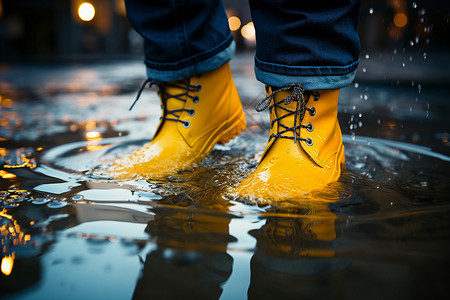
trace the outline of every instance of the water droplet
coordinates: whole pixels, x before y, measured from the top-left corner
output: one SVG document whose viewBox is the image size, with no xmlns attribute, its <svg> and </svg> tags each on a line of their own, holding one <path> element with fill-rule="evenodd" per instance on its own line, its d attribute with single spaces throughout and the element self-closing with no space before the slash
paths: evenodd
<svg viewBox="0 0 450 300">
<path fill-rule="evenodd" d="M 358 88 L 359 87 L 359 83 L 356 82 L 354 85 L 355 88 Z"/>
<path fill-rule="evenodd" d="M 381 124 L 381 120 L 378 119 L 377 122 L 378 125 Z"/>
<path fill-rule="evenodd" d="M 365 54 L 365 59 L 369 59 L 370 57 L 370 55 L 369 54 Z"/>
<path fill-rule="evenodd" d="M 52 208 L 61 208 L 66 206 L 67 204 L 67 202 L 58 201 L 54 201 L 49 203 L 48 202 L 47 207 Z"/>
<path fill-rule="evenodd" d="M 356 106 L 352 106 L 352 109 L 355 110 L 356 108 Z"/>
<path fill-rule="evenodd" d="M 419 95 L 421 92 L 422 88 L 421 84 L 418 84 L 418 89 Z"/>
<path fill-rule="evenodd" d="M 409 60 L 412 61 L 413 59 L 412 55 L 411 57 L 410 55 Z"/>
<path fill-rule="evenodd" d="M 417 3 L 415 2 L 413 2 L 412 5 L 413 8 L 417 8 Z"/>
<path fill-rule="evenodd" d="M 397 54 L 397 49 L 394 49 L 393 53 L 396 54 Z"/>
<path fill-rule="evenodd" d="M 72 197 L 72 200 L 75 201 L 82 201 L 84 200 L 84 196 L 80 195 L 76 195 Z"/>
<path fill-rule="evenodd" d="M 368 95 L 366 93 L 364 96 L 364 100 L 368 100 Z"/>
<path fill-rule="evenodd" d="M 36 205 L 40 205 L 45 204 L 51 201 L 50 199 L 46 198 L 39 198 L 33 201 L 31 202 Z"/>
<path fill-rule="evenodd" d="M 421 16 L 425 15 L 426 11 L 425 9 L 421 9 L 419 12 L 419 15 L 423 15 Z"/>
<path fill-rule="evenodd" d="M 360 120 L 358 123 L 359 128 L 360 126 L 361 128 L 363 124 Z"/>
<path fill-rule="evenodd" d="M 369 8 L 369 14 L 373 14 L 374 13 L 374 9 L 373 8 Z"/>
<path fill-rule="evenodd" d="M 410 42 L 410 46 L 414 46 L 414 41 L 411 40 Z"/>
<path fill-rule="evenodd" d="M 367 71 L 366 68 L 363 68 L 362 71 L 365 72 Z"/>
<path fill-rule="evenodd" d="M 402 62 L 402 67 L 405 67 L 406 66 L 405 62 Z"/>
<path fill-rule="evenodd" d="M 418 36 L 416 36 L 415 41 L 416 44 L 419 43 L 419 39 L 420 40 Z"/>
<path fill-rule="evenodd" d="M 425 51 L 423 54 L 423 59 L 427 59 L 427 54 Z"/>
</svg>

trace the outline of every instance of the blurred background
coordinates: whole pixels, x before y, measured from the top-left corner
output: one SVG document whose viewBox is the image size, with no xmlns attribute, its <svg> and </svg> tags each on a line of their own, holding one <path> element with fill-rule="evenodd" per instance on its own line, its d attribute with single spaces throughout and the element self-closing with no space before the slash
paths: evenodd
<svg viewBox="0 0 450 300">
<path fill-rule="evenodd" d="M 48 59 L 53 60 L 80 60 L 92 58 L 136 57 L 142 54 L 142 41 L 138 34 L 132 29 L 127 19 L 123 0 L 42 0 L 38 1 L 20 0 L 0 0 L 0 61 Z M 447 53 L 450 48 L 449 30 L 449 15 L 450 1 L 428 0 L 417 1 L 403 0 L 364 0 L 359 30 L 363 48 L 362 55 L 368 52 L 381 51 L 408 51 L 413 47 L 414 51 L 426 56 L 425 52 Z M 234 32 L 239 51 L 252 50 L 255 45 L 254 29 L 247 1 L 237 0 L 223 0 L 229 17 L 230 28 Z"/>
</svg>

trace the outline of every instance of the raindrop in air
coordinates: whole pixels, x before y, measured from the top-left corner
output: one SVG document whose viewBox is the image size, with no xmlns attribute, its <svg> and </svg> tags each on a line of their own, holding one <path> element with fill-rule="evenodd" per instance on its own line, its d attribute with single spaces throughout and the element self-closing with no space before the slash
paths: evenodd
<svg viewBox="0 0 450 300">
<path fill-rule="evenodd" d="M 369 10 L 369 14 L 373 14 L 374 11 L 373 8 L 370 8 Z"/>
<path fill-rule="evenodd" d="M 427 54 L 425 51 L 423 54 L 423 59 L 427 59 Z"/>
<path fill-rule="evenodd" d="M 415 2 L 413 2 L 412 5 L 413 8 L 417 8 L 417 3 Z"/>
<path fill-rule="evenodd" d="M 369 59 L 370 57 L 370 55 L 369 54 L 365 54 L 365 59 Z"/>
<path fill-rule="evenodd" d="M 359 87 L 359 83 L 355 83 L 354 86 L 356 88 L 358 88 Z"/>
</svg>

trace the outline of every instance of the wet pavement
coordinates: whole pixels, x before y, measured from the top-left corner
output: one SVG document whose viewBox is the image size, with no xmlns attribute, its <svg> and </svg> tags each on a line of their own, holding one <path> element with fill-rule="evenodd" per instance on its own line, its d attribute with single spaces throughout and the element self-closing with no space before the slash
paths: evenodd
<svg viewBox="0 0 450 300">
<path fill-rule="evenodd" d="M 216 147 L 198 169 L 159 181 L 111 182 L 97 176 L 116 158 L 130 153 L 151 138 L 159 119 L 159 101 L 154 91 L 146 90 L 132 112 L 128 110 L 144 77 L 144 66 L 138 59 L 89 64 L 0 65 L 0 158 L 2 167 L 0 171 L 0 236 L 2 251 L 0 282 L 0 299 L 142 299 L 151 297 L 158 299 L 293 299 L 305 298 L 322 299 L 418 299 L 439 297 L 448 294 L 450 230 L 450 168 L 449 128 L 448 73 L 435 66 L 448 64 L 447 56 L 418 53 L 413 55 L 393 53 L 363 55 L 355 83 L 341 90 L 339 105 L 339 120 L 343 131 L 346 150 L 346 170 L 338 183 L 312 197 L 289 203 L 265 206 L 226 198 L 225 187 L 238 183 L 254 169 L 267 140 L 269 114 L 255 112 L 254 107 L 264 95 L 264 86 L 254 79 L 251 53 L 240 53 L 231 62 L 232 73 L 247 114 L 248 130 L 226 145 Z"/>
</svg>

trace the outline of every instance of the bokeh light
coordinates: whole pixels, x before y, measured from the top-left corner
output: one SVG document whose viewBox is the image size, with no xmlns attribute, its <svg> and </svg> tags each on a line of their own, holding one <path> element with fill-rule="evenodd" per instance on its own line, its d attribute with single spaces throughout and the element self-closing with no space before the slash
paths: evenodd
<svg viewBox="0 0 450 300">
<path fill-rule="evenodd" d="M 13 268 L 14 262 L 14 256 L 6 256 L 2 258 L 1 265 L 1 272 L 5 275 L 7 276 L 11 274 Z"/>
<path fill-rule="evenodd" d="M 242 27 L 241 32 L 242 36 L 246 39 L 250 41 L 252 41 L 256 40 L 255 29 L 253 22 L 250 22 L 248 23 Z"/>
<path fill-rule="evenodd" d="M 228 17 L 229 27 L 231 31 L 235 31 L 239 29 L 241 25 L 241 22 L 239 18 L 235 16 L 233 16 L 229 18 Z"/>
<path fill-rule="evenodd" d="M 78 9 L 78 15 L 80 19 L 87 22 L 92 20 L 94 18 L 95 14 L 95 9 L 94 7 L 91 3 L 85 2 L 81 4 Z"/>
<path fill-rule="evenodd" d="M 399 28 L 400 28 L 404 27 L 407 23 L 408 20 L 406 15 L 403 13 L 397 13 L 394 17 L 394 25 Z"/>
</svg>

